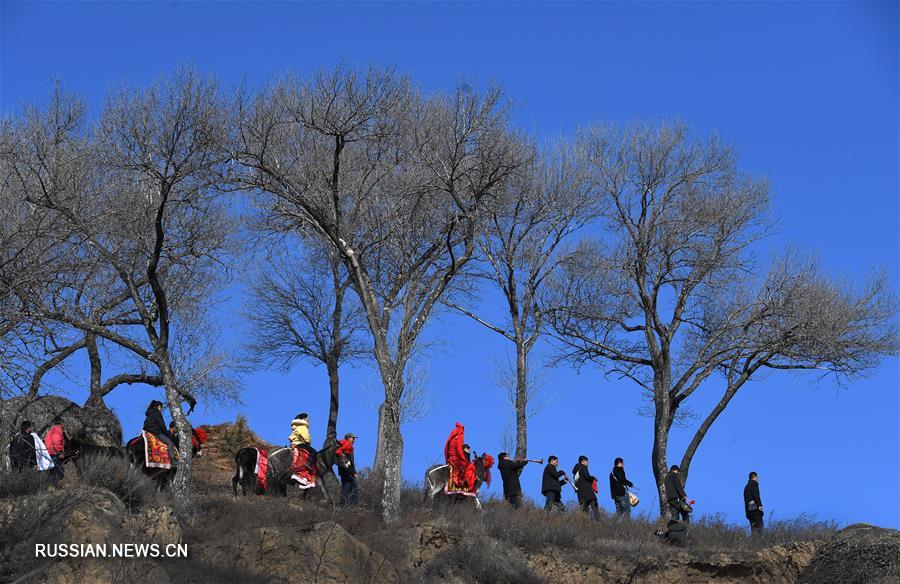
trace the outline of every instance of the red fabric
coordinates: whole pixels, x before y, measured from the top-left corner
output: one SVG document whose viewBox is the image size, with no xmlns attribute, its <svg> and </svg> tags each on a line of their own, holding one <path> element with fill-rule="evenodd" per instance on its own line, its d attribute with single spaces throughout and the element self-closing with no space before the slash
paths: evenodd
<svg viewBox="0 0 900 584">
<path fill-rule="evenodd" d="M 474 491 L 476 478 L 475 469 L 475 465 L 467 458 L 463 449 L 464 439 L 464 428 L 461 424 L 457 422 L 455 427 L 451 432 L 445 445 L 445 454 L 446 462 L 452 467 L 451 480 L 454 484 L 453 487 L 464 488 L 470 491 Z"/>
<path fill-rule="evenodd" d="M 268 489 L 267 480 L 268 456 L 267 450 L 257 449 L 257 461 L 256 468 L 257 486 L 264 492 Z"/>
<path fill-rule="evenodd" d="M 311 464 L 310 456 L 310 452 L 303 448 L 295 448 L 293 450 L 293 461 L 290 470 L 292 474 L 291 478 L 297 480 L 301 489 L 314 487 L 316 483 L 316 470 L 315 465 Z"/>
<path fill-rule="evenodd" d="M 483 454 L 483 460 L 485 468 L 485 482 L 489 487 L 491 483 L 491 473 L 490 469 L 494 464 L 494 460 L 492 456 L 488 454 Z"/>
<path fill-rule="evenodd" d="M 193 448 L 198 450 L 202 448 L 202 445 L 206 443 L 207 438 L 207 434 L 205 430 L 201 428 L 192 429 L 192 444 Z"/>
<path fill-rule="evenodd" d="M 54 425 L 49 429 L 44 438 L 44 442 L 49 456 L 53 456 L 62 453 L 64 450 L 64 437 L 62 428 L 58 425 Z"/>
<path fill-rule="evenodd" d="M 598 486 L 598 481 L 596 480 L 595 479 L 592 483 L 592 488 L 594 492 L 595 493 L 599 493 Z"/>
<path fill-rule="evenodd" d="M 339 445 L 335 453 L 337 457 L 338 456 L 352 456 L 354 449 L 353 443 L 348 439 L 344 439 L 339 441 Z"/>
</svg>

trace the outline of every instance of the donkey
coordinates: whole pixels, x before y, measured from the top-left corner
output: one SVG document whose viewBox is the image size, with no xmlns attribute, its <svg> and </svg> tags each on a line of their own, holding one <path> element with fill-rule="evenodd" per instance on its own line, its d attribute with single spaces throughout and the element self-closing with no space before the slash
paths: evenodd
<svg viewBox="0 0 900 584">
<path fill-rule="evenodd" d="M 477 509 L 481 510 L 481 504 L 477 495 L 483 483 L 490 484 L 490 470 L 493 460 L 490 456 L 483 453 L 480 457 L 473 451 L 476 479 L 474 490 L 474 496 L 460 493 L 445 494 L 445 489 L 450 479 L 450 466 L 446 464 L 442 465 L 432 465 L 425 473 L 423 502 L 431 499 L 433 504 L 440 502 L 457 503 L 472 498 Z"/>
<path fill-rule="evenodd" d="M 295 482 L 291 478 L 290 468 L 293 461 L 293 449 L 288 446 L 270 450 L 268 458 L 267 481 L 270 492 L 286 497 L 288 485 Z M 237 488 L 240 483 L 242 494 L 246 496 L 249 491 L 256 494 L 263 494 L 257 483 L 257 478 L 254 472 L 257 461 L 257 450 L 252 447 L 246 447 L 239 450 L 235 455 L 235 473 L 232 479 L 233 494 L 237 496 Z M 327 487 L 326 482 L 330 479 L 334 481 L 333 485 L 337 485 L 337 478 L 333 471 L 338 445 L 337 441 L 330 437 L 317 454 L 317 478 L 315 490 L 319 492 L 324 499 L 329 500 L 335 489 Z M 309 492 L 313 489 L 306 489 L 303 497 L 307 499 Z"/>
<path fill-rule="evenodd" d="M 125 450 L 133 467 L 139 468 L 150 478 L 156 481 L 160 488 L 164 488 L 174 476 L 177 469 L 176 462 L 173 457 L 175 453 L 170 453 L 171 469 L 157 468 L 151 468 L 146 466 L 144 443 L 140 435 L 127 442 Z M 202 455 L 202 441 L 198 440 L 198 446 L 192 445 L 192 457 L 197 457 Z M 177 446 L 177 436 L 175 440 Z"/>
<path fill-rule="evenodd" d="M 171 480 L 174 476 L 177 469 L 172 452 L 170 455 L 171 468 L 167 469 L 163 468 L 152 468 L 146 466 L 144 444 L 140 435 L 128 441 L 125 448 L 130 462 L 133 466 L 138 468 L 146 475 L 157 482 L 160 489 L 163 489 Z"/>
</svg>

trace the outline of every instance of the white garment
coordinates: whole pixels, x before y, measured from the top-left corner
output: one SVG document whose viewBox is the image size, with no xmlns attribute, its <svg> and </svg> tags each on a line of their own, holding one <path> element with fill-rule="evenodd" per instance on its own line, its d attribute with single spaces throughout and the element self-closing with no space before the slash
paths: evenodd
<svg viewBox="0 0 900 584">
<path fill-rule="evenodd" d="M 36 433 L 31 433 L 35 443 L 35 447 L 38 469 L 40 471 L 46 471 L 55 466 L 44 443 Z"/>
</svg>

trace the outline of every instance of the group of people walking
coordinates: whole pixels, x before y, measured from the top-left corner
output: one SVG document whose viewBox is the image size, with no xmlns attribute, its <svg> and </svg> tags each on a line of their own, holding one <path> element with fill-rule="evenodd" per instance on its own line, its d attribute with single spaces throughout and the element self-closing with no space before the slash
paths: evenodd
<svg viewBox="0 0 900 584">
<path fill-rule="evenodd" d="M 559 467 L 558 456 L 550 455 L 542 472 L 541 493 L 544 498 L 544 511 L 563 510 L 562 493 L 564 485 L 571 484 L 576 493 L 580 508 L 594 519 L 600 518 L 598 498 L 600 480 L 589 470 L 589 457 L 581 455 L 572 470 L 571 477 Z M 627 478 L 623 458 L 616 457 L 608 476 L 610 496 L 614 504 L 616 513 L 621 517 L 629 518 L 633 506 L 637 505 L 639 499 L 630 491 L 635 485 Z M 664 480 L 667 506 L 672 520 L 685 524 L 689 522 L 694 501 L 689 499 L 685 491 L 678 465 L 672 465 Z M 503 482 L 504 499 L 514 508 L 519 508 L 523 500 L 523 493 L 520 481 L 521 472 L 529 462 L 544 462 L 524 459 L 511 459 L 505 451 L 499 454 L 498 468 Z M 764 513 L 759 488 L 757 472 L 751 472 L 743 493 L 745 513 L 753 533 L 762 530 Z"/>
<path fill-rule="evenodd" d="M 10 464 L 13 470 L 35 470 L 39 472 L 46 472 L 48 481 L 52 484 L 59 482 L 64 476 L 63 462 L 64 448 L 64 421 L 60 418 L 55 418 L 43 439 L 34 431 L 33 423 L 29 420 L 24 420 L 20 425 L 19 432 L 14 436 L 9 445 Z"/>
<path fill-rule="evenodd" d="M 581 509 L 595 519 L 599 518 L 599 505 L 597 496 L 599 492 L 599 479 L 590 473 L 588 456 L 581 455 L 572 470 L 572 477 L 559 467 L 559 458 L 552 454 L 547 460 L 542 477 L 541 492 L 545 499 L 544 509 L 548 511 L 565 509 L 562 503 L 562 490 L 564 485 L 571 484 L 576 492 Z M 503 452 L 499 454 L 498 468 L 503 481 L 504 497 L 515 509 L 521 506 L 523 495 L 519 477 L 526 464 L 541 461 L 510 459 L 508 453 Z M 633 497 L 628 489 L 635 486 L 626 477 L 623 458 L 616 458 L 609 476 L 610 494 L 619 515 L 630 516 Z"/>
</svg>

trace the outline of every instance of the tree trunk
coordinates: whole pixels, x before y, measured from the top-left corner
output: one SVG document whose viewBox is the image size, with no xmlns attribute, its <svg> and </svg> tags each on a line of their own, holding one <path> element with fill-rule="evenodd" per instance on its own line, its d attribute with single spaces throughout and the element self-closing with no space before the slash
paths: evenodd
<svg viewBox="0 0 900 584">
<path fill-rule="evenodd" d="M 527 459 L 527 420 L 528 395 L 527 364 L 527 350 L 523 342 L 516 342 L 516 349 L 517 354 L 516 367 L 515 411 L 516 419 L 516 447 L 514 459 Z"/>
<path fill-rule="evenodd" d="M 655 417 L 655 425 L 654 438 L 651 457 L 653 472 L 659 497 L 659 507 L 661 517 L 668 518 L 669 511 L 668 510 L 665 486 L 665 479 L 667 472 L 667 451 L 668 431 L 664 422 L 660 424 L 660 417 L 658 413 Z"/>
<path fill-rule="evenodd" d="M 328 371 L 330 390 L 330 400 L 329 415 L 326 433 L 326 443 L 329 438 L 336 439 L 337 433 L 337 424 L 339 405 L 339 368 L 337 362 L 333 361 L 327 361 L 326 366 Z"/>
<path fill-rule="evenodd" d="M 679 473 L 684 484 L 686 485 L 692 460 L 700 444 L 705 437 L 710 427 L 727 406 L 735 394 L 739 386 L 727 389 L 724 395 L 697 429 L 692 439 L 686 449 L 681 461 Z"/>
<path fill-rule="evenodd" d="M 665 478 L 668 471 L 667 456 L 667 449 L 671 420 L 670 377 L 667 361 L 659 366 L 654 373 L 654 437 L 651 455 L 651 463 L 659 497 L 660 517 L 669 519 L 669 513 L 665 485 Z"/>
<path fill-rule="evenodd" d="M 381 487 L 381 509 L 382 519 L 385 524 L 391 524 L 399 520 L 401 513 L 400 499 L 402 479 L 401 469 L 403 448 L 403 440 L 400 428 L 399 403 L 390 404 L 386 401 L 382 406 L 384 414 L 380 428 L 379 442 L 382 446 L 382 458 L 380 471 Z"/>
<path fill-rule="evenodd" d="M 90 400 L 93 405 L 105 405 L 103 401 L 103 397 L 99 395 L 100 393 L 102 381 L 102 362 L 99 352 L 97 342 L 97 336 L 93 334 L 87 334 L 85 338 L 90 366 Z"/>
<path fill-rule="evenodd" d="M 179 442 L 178 452 L 180 458 L 172 484 L 172 491 L 176 501 L 182 509 L 189 509 L 192 500 L 190 489 L 192 477 L 192 436 L 189 422 L 182 408 L 182 399 L 177 387 L 177 381 L 167 355 L 164 355 L 160 363 L 160 369 L 171 416 L 176 426 Z"/>
<path fill-rule="evenodd" d="M 401 470 L 403 441 L 400 429 L 401 416 L 400 404 L 403 391 L 403 371 L 406 363 L 379 362 L 385 391 L 385 399 L 379 409 L 378 432 L 373 473 L 380 492 L 377 494 L 381 502 L 382 519 L 387 525 L 400 519 L 400 490 L 402 482 Z"/>
<path fill-rule="evenodd" d="M 386 405 L 384 401 L 379 407 L 378 412 L 378 422 L 376 432 L 376 445 L 372 471 L 373 476 L 376 480 L 376 484 L 381 484 L 380 477 L 381 472 L 384 465 L 385 451 L 386 445 L 384 441 L 384 437 L 386 433 L 385 427 L 386 421 L 386 412 L 385 414 Z"/>
</svg>

